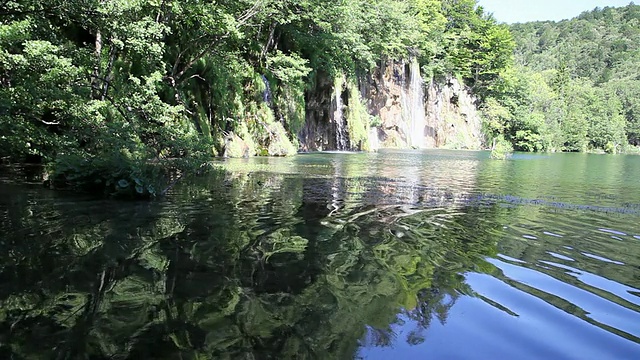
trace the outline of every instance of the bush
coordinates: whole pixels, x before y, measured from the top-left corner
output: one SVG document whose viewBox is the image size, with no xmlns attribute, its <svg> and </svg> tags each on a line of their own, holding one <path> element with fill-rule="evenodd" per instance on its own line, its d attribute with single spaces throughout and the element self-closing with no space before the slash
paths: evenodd
<svg viewBox="0 0 640 360">
<path fill-rule="evenodd" d="M 511 143 L 506 140 L 501 134 L 499 137 L 495 138 L 491 152 L 491 158 L 498 160 L 504 160 L 512 154 L 513 150 Z"/>
</svg>

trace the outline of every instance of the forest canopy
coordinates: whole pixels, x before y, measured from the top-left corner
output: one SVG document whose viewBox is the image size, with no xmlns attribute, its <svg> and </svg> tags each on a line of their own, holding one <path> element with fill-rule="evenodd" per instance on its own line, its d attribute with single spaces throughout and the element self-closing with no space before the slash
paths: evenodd
<svg viewBox="0 0 640 360">
<path fill-rule="evenodd" d="M 473 0 L 232 0 L 205 1 L 151 0 L 19 0 L 0 1 L 0 157 L 4 162 L 36 161 L 48 164 L 55 186 L 78 186 L 154 195 L 164 186 L 156 181 L 166 177 L 166 171 L 193 171 L 213 156 L 290 155 L 298 150 L 297 135 L 305 122 L 306 102 L 318 79 L 345 76 L 353 79 L 388 61 L 417 59 L 425 79 L 440 82 L 447 77 L 458 77 L 478 98 L 477 104 L 483 111 L 487 144 L 498 138 L 511 143 L 518 151 L 584 151 L 601 149 L 612 153 L 640 143 L 640 111 L 638 6 L 597 9 L 570 21 L 501 25 Z"/>
<path fill-rule="evenodd" d="M 604 150 L 608 152 L 624 151 L 629 145 L 640 146 L 640 6 L 632 4 L 622 8 L 596 8 L 573 19 L 556 22 L 537 22 L 511 25 L 510 29 L 516 43 L 514 66 L 502 76 L 503 84 L 494 100 L 484 105 L 489 125 L 512 142 L 517 150 L 532 151 L 577 151 Z"/>
<path fill-rule="evenodd" d="M 109 188 L 136 184 L 137 191 L 145 193 L 156 191 L 151 180 L 158 169 L 149 169 L 150 162 L 161 168 L 188 168 L 214 155 L 284 155 L 296 151 L 296 134 L 305 119 L 305 97 L 318 77 L 366 72 L 388 59 L 418 58 L 427 76 L 457 75 L 482 94 L 510 61 L 513 43 L 507 28 L 486 15 L 474 0 L 381 0 L 367 1 L 276 0 L 190 1 L 166 0 L 89 0 L 15 1 L 9 0 L 0 2 L 0 156 L 7 161 L 41 160 L 52 165 L 54 176 L 60 184 L 106 184 Z M 233 146 L 236 135 L 253 146 Z M 266 90 L 274 99 L 267 99 Z"/>
</svg>

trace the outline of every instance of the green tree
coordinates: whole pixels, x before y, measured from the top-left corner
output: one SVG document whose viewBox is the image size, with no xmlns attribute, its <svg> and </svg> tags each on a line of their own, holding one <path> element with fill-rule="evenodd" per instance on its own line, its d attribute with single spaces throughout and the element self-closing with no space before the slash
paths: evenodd
<svg viewBox="0 0 640 360">
<path fill-rule="evenodd" d="M 572 139 L 567 142 L 566 150 L 601 149 L 623 146 L 628 143 L 620 138 L 626 130 L 628 142 L 638 145 L 637 81 L 637 74 L 640 69 L 639 45 L 640 39 L 638 5 L 631 4 L 621 8 L 597 8 L 570 20 L 558 22 L 540 22 L 512 25 L 511 29 L 517 44 L 516 49 L 517 62 L 537 71 L 557 70 L 551 84 L 564 103 L 563 127 Z M 585 132 L 585 119 L 587 119 L 589 131 Z M 624 118 L 621 124 L 620 113 Z M 587 136 L 587 141 L 581 138 Z"/>
</svg>

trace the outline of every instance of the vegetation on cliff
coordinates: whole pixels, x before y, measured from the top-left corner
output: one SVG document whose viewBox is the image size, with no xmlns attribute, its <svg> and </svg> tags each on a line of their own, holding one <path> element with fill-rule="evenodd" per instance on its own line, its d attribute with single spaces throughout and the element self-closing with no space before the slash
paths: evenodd
<svg viewBox="0 0 640 360">
<path fill-rule="evenodd" d="M 461 79 L 477 96 L 484 113 L 488 144 L 497 136 L 511 142 L 517 151 L 578 151 L 598 149 L 614 152 L 640 142 L 637 67 L 639 6 L 597 10 L 570 21 L 507 26 L 499 24 L 472 0 L 377 0 L 373 1 L 267 0 L 202 1 L 154 0 L 54 0 L 45 2 L 30 0 L 0 2 L 0 157 L 5 161 L 41 161 L 50 165 L 53 184 L 97 188 L 112 192 L 157 193 L 167 175 L 194 170 L 213 155 L 285 155 L 295 152 L 298 133 L 305 123 L 306 103 L 320 78 L 346 78 L 353 107 L 347 111 L 351 148 L 366 149 L 369 120 L 362 110 L 356 87 L 358 76 L 389 60 L 417 59 L 426 78 L 441 79 L 451 75 Z"/>
<path fill-rule="evenodd" d="M 30 0 L 0 2 L 0 157 L 6 161 L 38 160 L 51 164 L 55 184 L 103 186 L 113 192 L 125 185 L 147 194 L 155 191 L 158 169 L 190 170 L 215 154 L 285 155 L 295 150 L 296 134 L 305 120 L 305 98 L 319 76 L 353 76 L 359 72 L 367 72 L 386 59 L 418 58 L 425 72 L 436 77 L 454 72 L 480 93 L 486 92 L 508 62 L 513 48 L 508 30 L 483 13 L 473 0 L 378 0 L 374 1 L 266 0 L 201 1 L 155 0 L 54 0 L 45 2 Z M 355 126 L 357 146 L 367 147 L 361 127 L 367 123 L 362 114 L 349 114 L 363 121 Z"/>
</svg>

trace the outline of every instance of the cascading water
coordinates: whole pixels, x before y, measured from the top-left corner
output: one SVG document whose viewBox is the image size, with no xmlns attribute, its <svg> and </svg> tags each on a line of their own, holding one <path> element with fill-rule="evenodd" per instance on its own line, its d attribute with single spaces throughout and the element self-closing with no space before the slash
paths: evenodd
<svg viewBox="0 0 640 360">
<path fill-rule="evenodd" d="M 412 97 L 411 110 L 411 145 L 412 147 L 423 148 L 424 146 L 424 129 L 426 124 L 425 117 L 424 88 L 424 82 L 420 73 L 420 67 L 417 59 L 413 59 L 411 66 L 411 77 L 410 88 L 413 95 Z"/>
<path fill-rule="evenodd" d="M 425 148 L 425 141 L 424 130 L 426 125 L 425 114 L 424 91 L 424 82 L 420 73 L 420 67 L 417 59 L 413 58 L 409 66 L 409 83 L 407 87 L 406 78 L 403 78 L 403 90 L 402 97 L 404 128 L 406 130 L 407 144 L 414 148 Z"/>
<path fill-rule="evenodd" d="M 336 124 L 336 150 L 348 150 L 346 129 L 343 111 L 343 106 L 341 94 L 342 92 L 342 85 L 340 80 L 335 82 L 334 96 L 334 100 L 336 108 L 334 114 L 334 120 Z"/>
<path fill-rule="evenodd" d="M 268 80 L 265 75 L 261 75 L 265 88 L 264 92 L 263 93 L 263 101 L 268 104 L 271 105 L 272 99 L 272 94 L 270 84 Z"/>
</svg>

